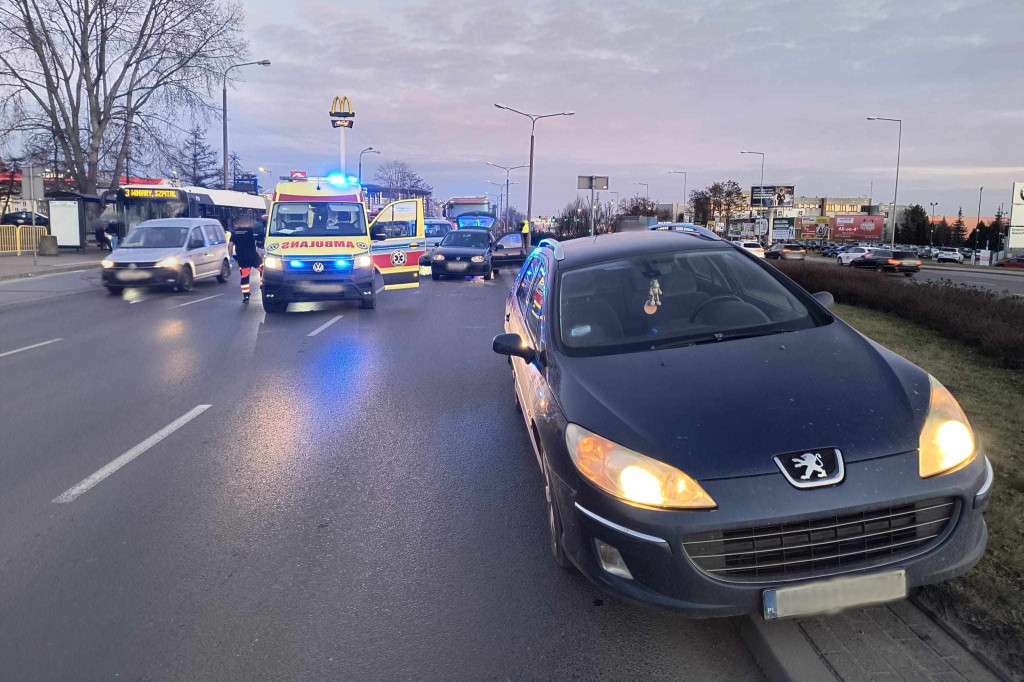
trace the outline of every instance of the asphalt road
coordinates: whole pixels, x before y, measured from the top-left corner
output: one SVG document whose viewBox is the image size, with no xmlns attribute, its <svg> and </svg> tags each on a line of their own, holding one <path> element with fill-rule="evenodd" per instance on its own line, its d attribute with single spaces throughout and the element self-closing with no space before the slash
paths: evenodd
<svg viewBox="0 0 1024 682">
<path fill-rule="evenodd" d="M 123 297 L 109 297 L 91 272 L 0 283 L 0 678 L 6 680 L 91 679 L 703 679 L 760 678 L 732 620 L 696 621 L 616 602 L 576 573 L 557 569 L 549 554 L 541 479 L 513 401 L 508 365 L 489 349 L 512 276 L 506 271 L 494 282 L 425 282 L 421 289 L 383 293 L 374 312 L 347 305 L 304 305 L 284 316 L 266 316 L 258 302 L 242 307 L 237 282 L 200 284 L 191 294 L 127 291 Z"/>
<path fill-rule="evenodd" d="M 1008 295 L 1024 296 L 1024 274 L 1008 273 L 1001 268 L 983 269 L 977 267 L 974 271 L 970 271 L 934 266 L 928 261 L 924 261 L 925 265 L 920 272 L 914 275 L 913 280 L 923 282 L 938 282 L 947 281 L 957 284 L 962 284 L 987 290 L 996 293 Z M 811 256 L 807 260 L 835 267 L 835 260 L 831 258 L 823 258 L 816 256 Z"/>
</svg>

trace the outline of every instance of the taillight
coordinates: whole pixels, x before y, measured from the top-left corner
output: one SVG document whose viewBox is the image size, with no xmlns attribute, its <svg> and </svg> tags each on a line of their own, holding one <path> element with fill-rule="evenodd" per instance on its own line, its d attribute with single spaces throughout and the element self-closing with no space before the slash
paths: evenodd
<svg viewBox="0 0 1024 682">
<path fill-rule="evenodd" d="M 888 258 L 887 263 L 891 265 L 901 265 L 901 261 L 899 260 L 893 259 L 889 259 Z"/>
<path fill-rule="evenodd" d="M 917 266 L 921 266 L 922 265 L 922 261 L 919 260 L 915 262 Z"/>
</svg>

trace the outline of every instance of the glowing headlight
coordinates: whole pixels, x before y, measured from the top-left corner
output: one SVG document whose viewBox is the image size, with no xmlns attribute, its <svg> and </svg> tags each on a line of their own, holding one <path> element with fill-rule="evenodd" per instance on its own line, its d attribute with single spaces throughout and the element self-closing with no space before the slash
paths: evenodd
<svg viewBox="0 0 1024 682">
<path fill-rule="evenodd" d="M 444 261 L 446 257 L 442 254 L 435 254 L 432 259 L 435 261 Z"/>
<path fill-rule="evenodd" d="M 924 478 L 953 471 L 969 463 L 977 453 L 975 436 L 967 418 L 952 394 L 933 377 L 929 376 L 931 390 L 929 410 L 919 438 L 919 475 Z"/>
<path fill-rule="evenodd" d="M 473 257 L 472 256 L 471 261 L 477 263 L 481 263 L 485 260 L 483 256 L 478 255 Z"/>
<path fill-rule="evenodd" d="M 159 261 L 156 263 L 156 267 L 161 268 L 172 268 L 177 267 L 179 263 L 177 257 L 170 257 Z"/>
<path fill-rule="evenodd" d="M 573 462 L 582 475 L 607 493 L 631 503 L 655 507 L 678 509 L 712 509 L 718 506 L 695 480 L 676 468 L 623 447 L 571 423 L 566 430 L 566 443 Z"/>
<path fill-rule="evenodd" d="M 363 254 L 365 255 L 360 255 L 355 258 L 354 263 L 356 268 L 367 268 L 372 266 L 372 259 L 370 255 Z"/>
<path fill-rule="evenodd" d="M 102 268 L 107 269 L 114 267 L 114 262 L 108 259 L 103 259 L 101 263 Z"/>
<path fill-rule="evenodd" d="M 269 270 L 281 270 L 283 266 L 283 262 L 281 258 L 276 256 L 266 256 L 264 263 L 265 268 Z"/>
</svg>

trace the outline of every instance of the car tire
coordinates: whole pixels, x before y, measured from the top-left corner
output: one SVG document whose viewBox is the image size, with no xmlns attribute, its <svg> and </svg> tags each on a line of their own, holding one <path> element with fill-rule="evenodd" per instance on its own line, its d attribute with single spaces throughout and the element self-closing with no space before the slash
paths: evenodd
<svg viewBox="0 0 1024 682">
<path fill-rule="evenodd" d="M 555 563 L 563 569 L 570 569 L 572 565 L 562 543 L 562 529 L 561 514 L 557 503 L 557 499 L 551 485 L 551 475 L 549 465 L 545 462 L 544 472 L 545 478 L 545 494 L 548 518 L 549 543 Z"/>
<path fill-rule="evenodd" d="M 175 291 L 182 292 L 187 292 L 191 290 L 194 282 L 194 277 L 191 268 L 186 264 L 182 269 L 177 282 L 174 286 Z"/>
<path fill-rule="evenodd" d="M 841 258 L 837 256 L 836 259 L 837 265 L 841 267 L 843 266 L 843 263 Z"/>
<path fill-rule="evenodd" d="M 495 268 L 492 272 L 493 275 L 496 276 L 500 273 L 500 270 L 496 269 Z"/>
<path fill-rule="evenodd" d="M 906 272 L 904 273 L 903 273 L 905 277 L 912 277 L 913 275 L 914 274 L 910 272 Z"/>
<path fill-rule="evenodd" d="M 881 274 L 884 274 L 885 270 L 883 266 L 881 265 L 877 265 L 875 269 L 877 270 L 875 271 Z"/>
<path fill-rule="evenodd" d="M 111 295 L 118 295 L 122 294 L 124 287 L 118 286 L 107 286 L 108 293 Z"/>
<path fill-rule="evenodd" d="M 376 292 L 374 291 L 370 298 L 365 298 L 360 301 L 360 309 L 376 309 Z"/>
<path fill-rule="evenodd" d="M 222 263 L 220 271 L 216 278 L 219 283 L 226 283 L 230 277 L 231 273 L 231 268 L 229 263 L 225 259 Z"/>
<path fill-rule="evenodd" d="M 279 301 L 268 299 L 265 295 L 262 298 L 262 305 L 267 314 L 278 314 L 286 312 L 288 301 Z"/>
<path fill-rule="evenodd" d="M 432 272 L 431 275 L 431 280 L 436 281 L 440 280 L 441 276 L 439 274 Z"/>
</svg>

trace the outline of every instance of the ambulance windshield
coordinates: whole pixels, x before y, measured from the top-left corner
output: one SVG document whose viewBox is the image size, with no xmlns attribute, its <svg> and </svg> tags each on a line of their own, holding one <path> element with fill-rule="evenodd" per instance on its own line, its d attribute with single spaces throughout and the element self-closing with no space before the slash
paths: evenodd
<svg viewBox="0 0 1024 682">
<path fill-rule="evenodd" d="M 362 205 L 358 203 L 338 202 L 283 202 L 275 204 L 269 223 L 269 236 L 366 236 L 367 232 Z"/>
</svg>

